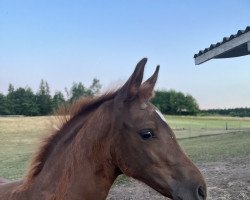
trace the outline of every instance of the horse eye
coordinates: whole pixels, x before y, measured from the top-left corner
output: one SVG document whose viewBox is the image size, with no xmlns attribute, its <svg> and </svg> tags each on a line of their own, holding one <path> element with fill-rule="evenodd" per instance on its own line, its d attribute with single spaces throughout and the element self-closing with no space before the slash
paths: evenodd
<svg viewBox="0 0 250 200">
<path fill-rule="evenodd" d="M 154 137 L 155 137 L 153 131 L 148 129 L 144 130 L 139 131 L 139 133 L 141 137 L 141 138 L 145 140 L 150 139 Z"/>
</svg>

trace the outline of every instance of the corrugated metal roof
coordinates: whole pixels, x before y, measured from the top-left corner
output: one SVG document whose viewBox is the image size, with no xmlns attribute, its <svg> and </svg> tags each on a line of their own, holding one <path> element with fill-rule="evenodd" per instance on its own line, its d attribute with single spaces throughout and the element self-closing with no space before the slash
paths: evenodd
<svg viewBox="0 0 250 200">
<path fill-rule="evenodd" d="M 223 44 L 229 41 L 231 41 L 231 40 L 240 36 L 243 34 L 244 34 L 250 31 L 250 26 L 247 26 L 245 30 L 238 30 L 237 34 L 232 34 L 232 35 L 228 37 L 224 37 L 222 41 L 215 44 L 211 44 L 210 47 L 203 49 L 205 50 L 200 50 L 198 53 L 194 55 L 194 59 L 195 58 L 202 55 L 203 54 L 217 47 L 218 47 Z"/>
</svg>

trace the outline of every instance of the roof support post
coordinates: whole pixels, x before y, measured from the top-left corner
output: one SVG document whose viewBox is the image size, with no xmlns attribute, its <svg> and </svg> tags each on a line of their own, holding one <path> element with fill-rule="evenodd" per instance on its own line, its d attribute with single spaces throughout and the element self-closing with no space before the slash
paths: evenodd
<svg viewBox="0 0 250 200">
<path fill-rule="evenodd" d="M 248 51 L 250 51 L 250 42 L 249 40 L 247 44 L 248 48 Z"/>
</svg>

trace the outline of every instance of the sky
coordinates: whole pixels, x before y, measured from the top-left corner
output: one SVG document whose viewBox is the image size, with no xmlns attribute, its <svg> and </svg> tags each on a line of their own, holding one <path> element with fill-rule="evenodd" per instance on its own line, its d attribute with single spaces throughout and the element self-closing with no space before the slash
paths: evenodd
<svg viewBox="0 0 250 200">
<path fill-rule="evenodd" d="M 195 66 L 193 55 L 211 44 L 221 41 L 223 37 L 236 33 L 240 29 L 244 29 L 250 25 L 250 1 L 246 0 L 195 1 L 157 0 L 111 0 L 107 1 L 85 0 L 74 0 L 70 1 L 60 0 L 0 0 L 0 92 L 6 94 L 9 83 L 13 84 L 15 88 L 29 86 L 36 92 L 42 78 L 49 83 L 52 92 L 57 90 L 64 91 L 65 87 L 70 87 L 73 82 L 82 82 L 88 87 L 94 78 L 98 78 L 103 86 L 103 91 L 117 87 L 127 80 L 133 71 L 136 64 L 142 57 L 147 57 L 148 61 L 145 71 L 145 79 L 153 73 L 157 64 L 161 66 L 156 89 L 173 89 L 193 96 L 197 101 L 201 109 L 218 108 L 250 107 L 250 56 L 236 58 L 211 60 L 199 66 Z"/>
</svg>

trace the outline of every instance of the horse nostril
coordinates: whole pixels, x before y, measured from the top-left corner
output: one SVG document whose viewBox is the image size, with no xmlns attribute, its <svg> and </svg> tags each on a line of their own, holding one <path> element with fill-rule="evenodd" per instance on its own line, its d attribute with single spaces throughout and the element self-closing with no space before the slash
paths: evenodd
<svg viewBox="0 0 250 200">
<path fill-rule="evenodd" d="M 199 186 L 197 191 L 199 199 L 201 200 L 205 200 L 206 198 L 206 190 L 203 186 Z"/>
</svg>

